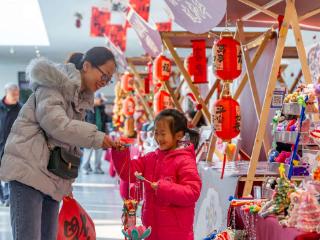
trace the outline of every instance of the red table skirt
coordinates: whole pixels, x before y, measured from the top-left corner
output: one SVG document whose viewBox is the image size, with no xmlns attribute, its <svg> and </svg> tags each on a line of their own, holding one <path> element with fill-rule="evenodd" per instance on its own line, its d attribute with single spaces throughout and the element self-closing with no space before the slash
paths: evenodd
<svg viewBox="0 0 320 240">
<path fill-rule="evenodd" d="M 310 233 L 302 232 L 295 228 L 289 228 L 281 226 L 279 222 L 275 216 L 270 216 L 266 218 L 262 218 L 256 214 L 252 216 L 250 213 L 246 213 L 239 208 L 241 207 L 237 207 L 236 210 L 235 215 L 231 214 L 232 210 L 230 210 L 229 218 L 229 225 L 233 228 L 233 224 L 237 229 L 246 229 L 248 233 L 251 238 L 248 239 L 253 239 L 253 235 L 255 235 L 257 240 L 320 240 L 320 234 L 314 233 Z M 235 224 L 233 223 L 235 220 Z"/>
</svg>

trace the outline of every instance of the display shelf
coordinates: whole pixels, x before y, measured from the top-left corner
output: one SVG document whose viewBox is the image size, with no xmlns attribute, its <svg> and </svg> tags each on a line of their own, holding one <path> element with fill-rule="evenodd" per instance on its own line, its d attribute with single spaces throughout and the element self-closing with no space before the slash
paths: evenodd
<svg viewBox="0 0 320 240">
<path fill-rule="evenodd" d="M 293 169 L 293 176 L 297 176 L 295 177 L 302 176 L 309 176 L 309 172 L 306 166 L 294 166 Z M 281 163 L 275 162 L 268 162 L 268 171 L 273 172 L 277 172 L 279 168 L 280 164 Z M 284 164 L 285 170 L 286 175 L 288 175 L 290 165 L 288 164 Z M 297 178 L 294 180 L 298 180 Z"/>
<path fill-rule="evenodd" d="M 297 103 L 284 103 L 283 105 L 282 112 L 283 114 L 288 115 L 300 115 L 301 111 L 301 106 Z M 306 114 L 314 114 L 319 113 L 319 112 L 315 110 L 314 104 L 307 104 L 306 110 Z"/>
<path fill-rule="evenodd" d="M 295 144 L 296 138 L 297 138 L 298 132 L 292 131 L 277 131 L 274 133 L 274 137 L 276 142 L 280 142 L 288 144 Z M 300 137 L 300 141 L 299 144 L 302 145 L 311 145 L 315 144 L 313 140 L 310 136 L 308 132 L 302 132 Z"/>
</svg>

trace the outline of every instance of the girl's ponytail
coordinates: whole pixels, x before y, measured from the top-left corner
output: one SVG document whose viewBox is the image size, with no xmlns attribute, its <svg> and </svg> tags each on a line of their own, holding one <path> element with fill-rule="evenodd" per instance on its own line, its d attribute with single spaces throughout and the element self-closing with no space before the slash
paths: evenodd
<svg viewBox="0 0 320 240">
<path fill-rule="evenodd" d="M 193 144 L 195 149 L 197 149 L 199 143 L 200 137 L 200 133 L 199 135 L 198 131 L 191 129 L 187 128 L 186 133 L 188 133 L 190 138 L 190 142 Z"/>
</svg>

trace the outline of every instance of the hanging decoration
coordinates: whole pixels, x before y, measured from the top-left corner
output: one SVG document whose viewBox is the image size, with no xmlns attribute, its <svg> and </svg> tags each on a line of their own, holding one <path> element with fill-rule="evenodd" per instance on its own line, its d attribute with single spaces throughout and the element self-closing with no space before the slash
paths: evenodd
<svg viewBox="0 0 320 240">
<path fill-rule="evenodd" d="M 166 32 L 171 31 L 172 31 L 172 21 L 171 19 L 167 22 L 160 22 L 156 23 L 157 28 L 159 32 L 166 31 Z"/>
<path fill-rule="evenodd" d="M 113 44 L 120 48 L 123 52 L 126 50 L 126 43 L 127 27 L 120 24 L 109 24 L 105 26 L 105 30 L 104 32 L 105 34 Z"/>
<path fill-rule="evenodd" d="M 154 61 L 154 68 L 153 70 L 154 74 L 153 78 L 154 78 L 157 80 L 164 82 L 169 80 L 171 73 L 171 61 L 167 57 L 162 54 L 160 54 Z"/>
<path fill-rule="evenodd" d="M 133 9 L 147 22 L 149 21 L 150 9 L 150 0 L 130 0 L 130 4 Z"/>
<path fill-rule="evenodd" d="M 191 77 L 194 75 L 194 64 L 193 55 L 192 53 L 186 57 L 184 61 L 184 66 L 187 71 Z"/>
<path fill-rule="evenodd" d="M 135 100 L 133 96 L 129 96 L 124 100 L 123 105 L 123 112 L 126 117 L 130 117 L 134 115 L 135 111 Z"/>
<path fill-rule="evenodd" d="M 221 21 L 225 15 L 227 7 L 227 0 L 187 0 L 164 0 L 172 13 L 175 22 L 186 30 L 197 34 L 206 32 L 217 26 Z"/>
<path fill-rule="evenodd" d="M 222 98 L 217 100 L 214 104 L 212 114 L 213 112 L 213 124 L 214 132 L 217 137 L 221 139 L 228 144 L 225 149 L 221 176 L 221 180 L 223 178 L 225 166 L 227 158 L 227 155 L 232 155 L 229 153 L 231 148 L 235 148 L 228 145 L 231 144 L 231 140 L 239 135 L 240 131 L 240 124 L 241 120 L 240 113 L 240 107 L 237 101 L 232 98 L 230 92 L 230 83 L 226 82 L 223 89 Z"/>
<path fill-rule="evenodd" d="M 155 114 L 157 114 L 162 111 L 162 110 L 167 109 L 173 108 L 173 105 L 172 100 L 170 95 L 167 91 L 163 90 L 160 90 L 155 94 L 154 99 L 154 110 Z"/>
<path fill-rule="evenodd" d="M 146 94 L 150 94 L 150 80 L 148 76 L 144 78 L 144 93 Z"/>
<path fill-rule="evenodd" d="M 206 50 L 206 41 L 204 40 L 193 40 L 192 43 L 193 52 L 192 55 L 192 60 L 190 65 L 192 65 L 193 81 L 194 84 L 201 84 L 208 83 L 207 78 L 207 69 Z"/>
<path fill-rule="evenodd" d="M 242 59 L 240 43 L 234 39 L 233 39 L 232 35 L 225 35 L 213 46 L 214 64 L 214 73 L 216 76 L 224 81 L 231 81 L 235 79 L 240 76 L 242 68 Z"/>
<path fill-rule="evenodd" d="M 131 25 L 137 34 L 142 46 L 146 53 L 150 55 L 151 57 L 155 57 L 159 55 L 161 53 L 162 49 L 162 43 L 160 34 L 157 29 L 152 26 L 147 22 L 131 7 L 129 7 L 127 13 L 127 20 Z"/>
<path fill-rule="evenodd" d="M 81 28 L 81 22 L 83 18 L 82 14 L 78 12 L 77 11 L 74 15 L 76 18 L 75 24 L 76 28 Z"/>
<path fill-rule="evenodd" d="M 92 7 L 91 15 L 91 19 L 90 36 L 95 37 L 102 37 L 104 36 L 106 27 L 109 23 L 111 15 L 111 13 L 107 11 L 103 11 L 96 7 Z"/>
<path fill-rule="evenodd" d="M 121 88 L 126 92 L 130 92 L 134 90 L 134 75 L 130 73 L 127 72 L 123 74 L 121 78 Z"/>
<path fill-rule="evenodd" d="M 147 64 L 147 73 L 148 73 L 144 80 L 145 94 L 150 94 L 151 82 L 152 84 L 153 78 L 153 66 L 152 61 L 149 61 Z"/>
</svg>

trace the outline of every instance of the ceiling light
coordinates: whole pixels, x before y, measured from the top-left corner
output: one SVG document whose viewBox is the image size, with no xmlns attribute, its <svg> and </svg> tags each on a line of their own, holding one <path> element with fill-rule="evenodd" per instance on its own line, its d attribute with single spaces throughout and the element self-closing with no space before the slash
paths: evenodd
<svg viewBox="0 0 320 240">
<path fill-rule="evenodd" d="M 0 41 L 0 45 L 11 46 L 27 46 L 31 45 L 44 46 L 48 46 L 49 42 L 47 32 L 44 23 L 39 4 L 37 0 L 0 0 L 0 30 L 1 36 Z"/>
</svg>

